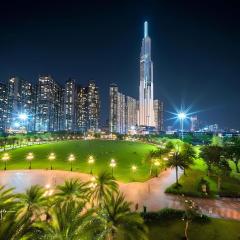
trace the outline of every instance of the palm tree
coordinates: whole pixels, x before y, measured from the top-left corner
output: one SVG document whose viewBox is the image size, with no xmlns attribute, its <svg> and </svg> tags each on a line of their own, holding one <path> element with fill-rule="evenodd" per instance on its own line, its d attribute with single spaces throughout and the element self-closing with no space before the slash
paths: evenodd
<svg viewBox="0 0 240 240">
<path fill-rule="evenodd" d="M 11 209 L 15 205 L 16 199 L 16 195 L 14 194 L 13 193 L 14 188 L 5 189 L 5 187 L 4 186 L 0 186 L 0 210 L 4 209 L 4 210 L 8 211 L 7 210 Z"/>
<path fill-rule="evenodd" d="M 113 194 L 107 197 L 104 201 L 104 208 L 97 212 L 97 215 L 94 222 L 96 234 L 96 239 L 104 239 L 111 240 L 118 239 L 131 240 L 133 239 L 144 240 L 148 239 L 147 235 L 148 231 L 146 226 L 144 225 L 144 221 L 138 212 L 130 212 L 130 203 L 125 201 L 124 196 L 118 192 L 117 194 Z"/>
<path fill-rule="evenodd" d="M 47 199 L 44 194 L 45 192 L 43 188 L 38 185 L 33 185 L 35 186 L 31 186 L 28 190 L 27 188 L 26 193 L 20 194 L 18 195 L 19 201 L 18 206 L 19 204 L 19 209 L 18 214 L 20 217 L 28 214 L 32 219 L 34 218 L 36 219 L 37 218 L 45 212 L 47 205 Z"/>
<path fill-rule="evenodd" d="M 92 216 L 91 212 L 84 212 L 85 204 L 77 201 L 70 200 L 61 204 L 59 203 L 50 209 L 49 213 L 50 217 L 50 221 L 39 221 L 33 224 L 35 231 L 30 232 L 31 239 L 38 239 L 45 240 L 43 239 L 59 240 L 63 240 L 68 239 L 75 240 L 92 239 L 91 234 L 92 229 L 87 227 L 92 220 Z M 91 231 L 87 230 L 91 229 Z"/>
<path fill-rule="evenodd" d="M 63 201 L 63 202 L 75 200 L 76 201 L 82 201 L 84 202 L 88 200 L 89 199 L 90 189 L 88 186 L 88 183 L 83 183 L 81 182 L 77 179 L 71 179 L 65 181 L 64 185 L 59 185 L 57 188 L 57 192 L 55 195 L 59 201 Z"/>
<path fill-rule="evenodd" d="M 102 204 L 105 198 L 113 194 L 113 193 L 118 191 L 118 185 L 114 179 L 113 179 L 111 174 L 107 172 L 102 172 L 96 177 L 95 181 L 95 185 L 92 190 L 92 200 L 94 200 L 100 205 Z"/>
<path fill-rule="evenodd" d="M 187 167 L 188 166 L 184 160 L 183 155 L 178 151 L 177 150 L 169 160 L 168 159 L 167 166 L 171 168 L 175 168 L 176 172 L 176 183 L 177 187 L 179 185 L 178 180 L 178 168 L 183 169 Z"/>
</svg>

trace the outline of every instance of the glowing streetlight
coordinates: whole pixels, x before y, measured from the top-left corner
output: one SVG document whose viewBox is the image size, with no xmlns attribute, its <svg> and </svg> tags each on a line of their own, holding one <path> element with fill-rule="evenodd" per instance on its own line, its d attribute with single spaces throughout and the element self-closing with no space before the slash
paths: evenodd
<svg viewBox="0 0 240 240">
<path fill-rule="evenodd" d="M 70 154 L 68 158 L 68 160 L 71 164 L 71 172 L 72 170 L 72 162 L 75 161 L 75 156 L 72 154 Z"/>
<path fill-rule="evenodd" d="M 90 174 L 92 174 L 92 167 L 95 161 L 95 160 L 93 156 L 89 156 L 88 161 L 89 166 L 90 164 Z"/>
<path fill-rule="evenodd" d="M 113 176 L 113 171 L 116 166 L 116 161 L 113 159 L 111 159 L 110 166 L 112 169 L 112 178 Z"/>
<path fill-rule="evenodd" d="M 7 168 L 7 161 L 11 160 L 10 159 L 10 157 L 8 153 L 4 153 L 1 159 L 4 163 L 5 165 L 4 170 L 8 169 Z"/>
<path fill-rule="evenodd" d="M 182 112 L 179 112 L 177 115 L 177 116 L 180 121 L 180 125 L 182 138 L 183 140 L 183 126 L 184 120 L 185 120 L 187 116 L 186 113 Z"/>
<path fill-rule="evenodd" d="M 32 152 L 31 152 L 27 154 L 26 159 L 28 162 L 29 160 L 29 169 L 33 168 L 31 167 L 31 163 L 34 158 L 34 156 Z"/>
<path fill-rule="evenodd" d="M 19 116 L 18 116 L 21 121 L 25 121 L 29 118 L 28 117 L 26 113 L 20 113 Z"/>
<path fill-rule="evenodd" d="M 132 169 L 133 172 L 136 172 L 137 170 L 137 166 L 136 165 L 132 165 L 131 169 Z"/>
<path fill-rule="evenodd" d="M 48 157 L 48 158 L 51 163 L 51 171 L 52 169 L 52 160 L 53 162 L 56 158 L 56 157 L 55 153 L 51 153 Z"/>
</svg>

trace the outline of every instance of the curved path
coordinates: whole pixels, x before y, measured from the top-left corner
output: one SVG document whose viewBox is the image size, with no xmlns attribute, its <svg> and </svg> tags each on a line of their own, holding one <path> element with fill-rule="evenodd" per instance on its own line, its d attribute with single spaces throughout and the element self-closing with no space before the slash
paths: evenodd
<svg viewBox="0 0 240 240">
<path fill-rule="evenodd" d="M 158 178 L 154 178 L 142 183 L 138 182 L 128 183 L 119 183 L 120 190 L 125 194 L 127 200 L 133 203 L 132 207 L 135 208 L 135 205 L 138 204 L 138 210 L 142 210 L 143 206 L 146 206 L 148 211 L 155 211 L 165 207 L 174 208 L 182 208 L 182 200 L 180 196 L 168 194 L 164 193 L 164 190 L 170 185 L 175 182 L 175 169 L 168 169 L 160 174 Z M 15 187 L 15 192 L 21 192 L 28 188 L 32 185 L 37 184 L 54 188 L 56 185 L 61 184 L 67 179 L 74 178 L 78 178 L 83 181 L 87 181 L 91 179 L 91 175 L 82 173 L 54 170 L 9 170 L 7 171 L 0 171 L 0 185 L 4 185 L 7 187 Z M 220 217 L 240 220 L 240 199 L 232 199 L 222 198 L 217 200 L 194 198 L 194 200 L 198 205 L 203 213 L 213 217 Z"/>
</svg>

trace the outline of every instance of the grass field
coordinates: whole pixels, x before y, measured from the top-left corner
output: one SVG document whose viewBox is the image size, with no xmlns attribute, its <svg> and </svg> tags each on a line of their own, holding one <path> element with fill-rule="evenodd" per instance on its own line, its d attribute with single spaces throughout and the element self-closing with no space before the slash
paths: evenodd
<svg viewBox="0 0 240 240">
<path fill-rule="evenodd" d="M 186 176 L 182 175 L 179 181 L 181 185 L 181 187 L 177 189 L 173 185 L 166 190 L 166 192 L 168 192 L 182 194 L 193 196 L 201 196 L 201 194 L 198 190 L 198 183 L 199 183 L 201 178 L 202 178 L 206 179 L 209 183 L 210 189 L 210 197 L 215 197 L 217 193 L 218 195 L 217 186 L 217 177 L 212 176 L 210 177 L 207 176 L 207 167 L 203 160 L 199 159 L 197 159 L 190 169 L 186 170 Z M 221 189 L 222 194 L 227 194 L 236 195 L 240 194 L 240 174 L 237 174 L 235 169 L 232 163 L 231 162 L 232 171 L 231 176 L 222 178 L 222 191 Z"/>
<path fill-rule="evenodd" d="M 111 159 L 114 158 L 118 164 L 114 170 L 114 177 L 118 180 L 126 182 L 133 181 L 143 181 L 149 178 L 149 173 L 150 165 L 146 160 L 148 153 L 156 148 L 155 146 L 138 142 L 115 141 L 103 140 L 92 140 L 88 141 L 82 140 L 80 141 L 65 141 L 46 144 L 29 146 L 9 151 L 11 158 L 7 164 L 7 169 L 28 169 L 29 164 L 26 160 L 27 153 L 31 152 L 34 154 L 34 158 L 32 162 L 32 169 L 43 169 L 50 168 L 50 163 L 48 159 L 49 154 L 53 151 L 56 155 L 56 159 L 53 163 L 53 169 L 70 170 L 70 163 L 67 161 L 69 154 L 74 154 L 77 160 L 73 162 L 73 171 L 77 171 L 86 173 L 90 173 L 90 167 L 87 160 L 90 155 L 94 155 L 95 161 L 93 168 L 93 175 L 103 170 L 106 171 L 106 170 L 111 171 L 109 164 Z M 137 171 L 133 174 L 131 167 L 134 163 L 137 167 Z M 1 167 L 3 169 L 3 162 Z"/>
<path fill-rule="evenodd" d="M 191 223 L 189 230 L 189 239 L 200 240 L 236 240 L 240 239 L 240 223 L 239 221 L 219 219 L 211 219 L 210 223 Z M 184 230 L 185 224 L 182 220 L 178 219 L 179 220 L 166 220 L 152 223 L 148 224 L 149 230 L 149 240 L 176 240 L 183 239 L 184 235 Z"/>
</svg>

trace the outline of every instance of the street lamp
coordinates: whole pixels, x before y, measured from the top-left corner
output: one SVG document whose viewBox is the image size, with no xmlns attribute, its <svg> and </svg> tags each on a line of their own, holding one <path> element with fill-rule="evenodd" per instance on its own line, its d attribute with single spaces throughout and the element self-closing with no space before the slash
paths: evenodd
<svg viewBox="0 0 240 240">
<path fill-rule="evenodd" d="M 92 165 L 94 164 L 95 160 L 93 156 L 89 156 L 88 161 L 89 166 L 90 164 L 90 173 L 92 176 Z"/>
<path fill-rule="evenodd" d="M 1 159 L 2 159 L 3 162 L 4 160 L 5 165 L 4 170 L 8 169 L 7 168 L 7 162 L 10 158 L 9 154 L 8 153 L 4 153 Z"/>
<path fill-rule="evenodd" d="M 34 156 L 32 152 L 28 153 L 28 155 L 26 157 L 27 161 L 29 161 L 29 169 L 33 168 L 31 167 L 31 163 L 34 158 Z"/>
<path fill-rule="evenodd" d="M 182 139 L 183 141 L 183 123 L 185 118 L 186 120 L 187 115 L 186 117 L 186 113 L 182 112 L 179 112 L 177 115 L 177 116 L 180 121 L 180 125 L 181 131 Z"/>
<path fill-rule="evenodd" d="M 48 158 L 51 163 L 51 171 L 53 169 L 52 166 L 52 160 L 53 162 L 56 158 L 56 157 L 55 153 L 51 153 Z"/>
<path fill-rule="evenodd" d="M 70 154 L 68 158 L 68 160 L 71 164 L 71 172 L 72 170 L 72 162 L 75 161 L 75 156 L 72 154 Z"/>
<path fill-rule="evenodd" d="M 137 171 L 137 166 L 136 165 L 132 165 L 131 167 L 133 174 Z"/>
<path fill-rule="evenodd" d="M 19 115 L 19 119 L 22 121 L 24 121 L 28 119 L 28 118 L 27 114 L 23 113 L 20 113 Z"/>
<path fill-rule="evenodd" d="M 110 166 L 112 169 L 112 178 L 113 176 L 113 171 L 116 166 L 116 161 L 113 159 L 111 159 Z"/>
</svg>

